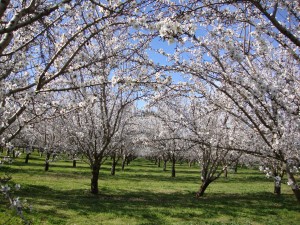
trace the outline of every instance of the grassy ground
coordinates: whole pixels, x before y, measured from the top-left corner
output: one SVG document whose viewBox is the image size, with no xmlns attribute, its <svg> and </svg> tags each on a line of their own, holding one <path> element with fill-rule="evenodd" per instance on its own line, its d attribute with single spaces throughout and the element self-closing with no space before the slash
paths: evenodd
<svg viewBox="0 0 300 225">
<path fill-rule="evenodd" d="M 90 172 L 88 166 L 79 161 L 76 168 L 72 168 L 72 162 L 60 161 L 51 163 L 49 172 L 43 172 L 44 160 L 34 154 L 26 165 L 23 158 L 18 159 L 8 168 L 4 167 L 0 168 L 0 173 L 7 169 L 13 176 L 13 182 L 21 184 L 21 190 L 16 194 L 23 199 L 27 199 L 33 208 L 33 212 L 27 212 L 25 216 L 35 224 L 70 224 L 74 225 L 123 224 L 180 224 L 184 225 L 209 224 L 299 224 L 300 218 L 300 207 L 289 188 L 284 184 L 282 188 L 283 195 L 279 197 L 272 194 L 274 184 L 256 170 L 240 169 L 237 174 L 229 174 L 228 179 L 222 178 L 209 186 L 205 195 L 202 199 L 195 199 L 194 195 L 200 185 L 198 167 L 190 168 L 186 165 L 177 165 L 177 178 L 170 178 L 170 171 L 164 172 L 151 162 L 140 159 L 133 161 L 124 173 L 118 169 L 115 176 L 110 176 L 110 167 L 108 163 L 103 166 L 99 183 L 101 193 L 96 196 L 89 194 L 90 180 Z M 4 206 L 4 202 L 0 197 L 0 224 L 11 225 L 21 224 L 17 216 Z"/>
</svg>

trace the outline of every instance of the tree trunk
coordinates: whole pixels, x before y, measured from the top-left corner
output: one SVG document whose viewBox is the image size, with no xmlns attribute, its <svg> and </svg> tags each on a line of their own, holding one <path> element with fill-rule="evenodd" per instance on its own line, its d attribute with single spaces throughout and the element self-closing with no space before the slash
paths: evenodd
<svg viewBox="0 0 300 225">
<path fill-rule="evenodd" d="M 288 180 L 290 184 L 290 185 L 292 188 L 292 190 L 298 202 L 300 202 L 300 189 L 294 177 L 293 173 L 290 172 L 290 169 L 287 164 L 286 168 L 286 172 L 288 176 Z"/>
<path fill-rule="evenodd" d="M 49 160 L 46 160 L 45 163 L 45 171 L 48 171 L 49 169 Z"/>
<path fill-rule="evenodd" d="M 117 165 L 116 160 L 116 154 L 114 153 L 112 157 L 112 161 L 111 174 L 113 177 L 115 175 L 116 163 Z"/>
<path fill-rule="evenodd" d="M 210 181 L 206 181 L 202 182 L 202 184 L 199 190 L 196 194 L 196 197 L 199 198 L 203 196 L 205 191 L 209 185 L 210 183 Z"/>
<path fill-rule="evenodd" d="M 235 160 L 237 161 L 234 163 L 234 173 L 237 173 L 239 160 Z"/>
<path fill-rule="evenodd" d="M 293 191 L 296 198 L 299 203 L 300 201 L 300 191 L 299 187 L 295 188 L 294 189 L 292 188 Z"/>
<path fill-rule="evenodd" d="M 166 171 L 167 169 L 167 160 L 164 160 L 163 169 L 163 171 Z"/>
<path fill-rule="evenodd" d="M 277 196 L 281 195 L 281 182 L 280 181 L 278 182 L 279 181 L 274 181 L 274 194 L 279 195 Z"/>
<path fill-rule="evenodd" d="M 98 184 L 99 173 L 100 169 L 100 165 L 94 164 L 92 167 L 92 171 L 91 186 L 91 193 L 93 194 L 97 194 L 99 193 Z"/>
<path fill-rule="evenodd" d="M 76 166 L 76 159 L 73 159 L 73 168 L 76 168 L 77 164 Z"/>
<path fill-rule="evenodd" d="M 49 162 L 51 154 L 52 153 L 47 153 L 45 163 L 45 171 L 48 171 L 49 169 Z"/>
<path fill-rule="evenodd" d="M 131 161 L 130 157 L 127 157 L 125 163 L 126 161 L 126 166 L 128 166 L 129 165 Z"/>
<path fill-rule="evenodd" d="M 116 163 L 112 163 L 111 171 L 111 175 L 114 176 L 115 174 L 116 167 Z"/>
<path fill-rule="evenodd" d="M 12 150 L 12 151 L 13 158 L 17 157 L 15 155 L 15 150 Z"/>
<path fill-rule="evenodd" d="M 25 163 L 28 163 L 29 159 L 29 157 L 30 153 L 28 153 L 27 155 L 26 153 Z"/>
<path fill-rule="evenodd" d="M 160 167 L 161 167 L 161 159 L 159 157 L 157 166 Z"/>
<path fill-rule="evenodd" d="M 174 153 L 172 156 L 172 177 L 175 177 L 176 176 L 175 165 L 176 161 Z"/>
<path fill-rule="evenodd" d="M 224 168 L 224 177 L 227 178 L 228 176 L 228 170 L 226 165 Z"/>
<path fill-rule="evenodd" d="M 124 157 L 122 161 L 122 171 L 124 171 L 126 163 L 126 157 Z"/>
</svg>

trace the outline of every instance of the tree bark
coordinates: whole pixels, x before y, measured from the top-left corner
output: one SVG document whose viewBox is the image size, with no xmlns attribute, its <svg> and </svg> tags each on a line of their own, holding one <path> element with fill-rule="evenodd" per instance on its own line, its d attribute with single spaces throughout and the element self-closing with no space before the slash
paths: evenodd
<svg viewBox="0 0 300 225">
<path fill-rule="evenodd" d="M 176 175 L 175 165 L 176 161 L 174 153 L 172 156 L 172 177 L 175 177 Z"/>
<path fill-rule="evenodd" d="M 164 160 L 163 169 L 163 171 L 166 171 L 167 169 L 167 160 Z"/>
<path fill-rule="evenodd" d="M 228 170 L 227 166 L 225 166 L 224 171 L 224 177 L 227 178 L 228 176 Z"/>
<path fill-rule="evenodd" d="M 47 153 L 45 163 L 45 171 L 48 171 L 49 169 L 49 162 L 51 154 L 52 153 Z"/>
<path fill-rule="evenodd" d="M 291 184 L 292 190 L 298 202 L 300 202 L 300 190 L 299 185 L 298 185 L 292 172 L 290 172 L 290 169 L 287 165 L 286 167 L 286 174 L 287 172 L 289 182 L 291 182 Z"/>
<path fill-rule="evenodd" d="M 76 159 L 73 159 L 73 168 L 76 168 Z"/>
<path fill-rule="evenodd" d="M 25 163 L 28 163 L 30 154 L 29 152 L 27 155 L 26 153 Z"/>
<path fill-rule="evenodd" d="M 124 157 L 122 161 L 122 171 L 124 171 L 126 162 L 126 157 Z"/>
<path fill-rule="evenodd" d="M 45 171 L 48 171 L 49 169 L 49 160 L 46 160 L 45 163 Z"/>
<path fill-rule="evenodd" d="M 237 173 L 239 160 L 235 160 L 237 161 L 234 163 L 234 173 Z"/>
<path fill-rule="evenodd" d="M 196 197 L 199 198 L 203 196 L 205 191 L 209 185 L 210 183 L 210 181 L 206 181 L 202 182 L 202 184 L 199 190 L 196 194 Z"/>
<path fill-rule="evenodd" d="M 93 194 L 97 194 L 99 193 L 98 184 L 99 173 L 100 169 L 100 164 L 99 166 L 97 162 L 96 164 L 92 165 L 92 171 L 91 186 L 91 193 Z"/>
<path fill-rule="evenodd" d="M 113 177 L 115 175 L 116 163 L 117 165 L 116 160 L 116 154 L 114 153 L 112 157 L 112 161 L 111 174 Z"/>
<path fill-rule="evenodd" d="M 279 195 L 277 196 L 281 195 L 281 182 L 278 182 L 274 181 L 274 194 Z"/>
<path fill-rule="evenodd" d="M 293 191 L 296 198 L 299 203 L 300 201 L 300 192 L 299 187 L 297 188 L 292 188 Z"/>
</svg>

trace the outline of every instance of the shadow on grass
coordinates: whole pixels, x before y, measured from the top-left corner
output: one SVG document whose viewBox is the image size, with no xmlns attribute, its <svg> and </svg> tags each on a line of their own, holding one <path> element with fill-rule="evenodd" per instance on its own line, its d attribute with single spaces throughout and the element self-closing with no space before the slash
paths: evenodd
<svg viewBox="0 0 300 225">
<path fill-rule="evenodd" d="M 59 220 L 61 217 L 67 219 L 68 215 L 61 215 L 54 210 L 53 209 L 61 210 L 67 209 L 73 211 L 78 215 L 103 214 L 110 213 L 117 217 L 127 217 L 142 221 L 141 224 L 165 224 L 167 218 L 177 218 L 182 221 L 199 221 L 199 218 L 206 219 L 216 219 L 223 216 L 234 218 L 238 218 L 245 212 L 249 218 L 254 217 L 264 217 L 268 215 L 277 215 L 280 209 L 284 209 L 290 211 L 299 212 L 299 205 L 295 204 L 293 197 L 289 195 L 275 196 L 268 192 L 260 192 L 252 194 L 215 194 L 211 193 L 200 199 L 196 199 L 193 192 L 184 193 L 180 192 L 170 193 L 159 193 L 140 191 L 135 192 L 123 189 L 118 189 L 113 193 L 108 189 L 102 187 L 100 195 L 92 195 L 86 190 L 81 189 L 61 191 L 52 189 L 46 186 L 34 185 L 28 185 L 23 188 L 21 193 L 22 197 L 31 197 L 33 202 L 37 199 L 36 204 L 42 205 L 46 204 L 53 208 L 50 214 L 48 209 L 37 209 L 38 214 L 47 215 L 51 215 L 51 220 Z M 181 210 L 186 208 L 186 212 Z"/>
</svg>

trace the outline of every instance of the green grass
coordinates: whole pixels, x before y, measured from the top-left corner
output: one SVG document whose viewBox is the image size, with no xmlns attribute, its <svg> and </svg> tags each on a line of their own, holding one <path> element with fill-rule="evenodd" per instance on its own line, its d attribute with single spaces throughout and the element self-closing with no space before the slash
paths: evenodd
<svg viewBox="0 0 300 225">
<path fill-rule="evenodd" d="M 77 162 L 77 168 L 72 168 L 72 162 L 60 161 L 51 163 L 49 172 L 44 172 L 43 167 L 44 159 L 34 154 L 30 159 L 29 164 L 25 164 L 23 158 L 18 159 L 9 167 L 0 167 L 0 172 L 9 171 L 13 176 L 13 183 L 21 183 L 21 190 L 16 194 L 29 202 L 33 208 L 33 212 L 26 212 L 26 218 L 30 219 L 34 224 L 68 224 L 72 225 L 121 224 L 180 224 L 184 225 L 209 224 L 295 224 L 299 224 L 300 218 L 300 204 L 296 200 L 289 187 L 283 184 L 282 191 L 283 195 L 279 197 L 272 194 L 273 184 L 271 180 L 266 179 L 264 175 L 255 170 L 245 169 L 239 169 L 238 174 L 230 174 L 227 179 L 221 178 L 209 186 L 203 198 L 197 200 L 194 196 L 200 185 L 199 168 L 195 167 L 189 168 L 186 164 L 177 166 L 177 178 L 170 178 L 170 171 L 164 172 L 150 161 L 139 159 L 132 162 L 123 172 L 118 168 L 115 176 L 110 176 L 110 166 L 108 161 L 101 169 L 99 182 L 100 194 L 96 196 L 89 193 L 90 183 L 90 171 L 87 165 L 82 162 Z M 11 210 L 7 210 L 4 202 L 0 197 L 0 224 L 10 225 L 22 224 Z"/>
</svg>

